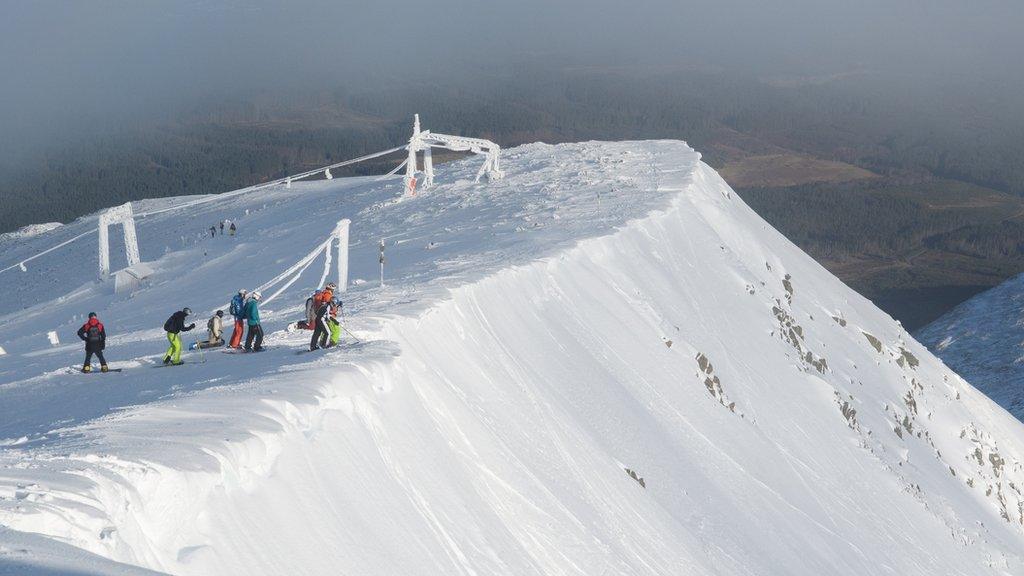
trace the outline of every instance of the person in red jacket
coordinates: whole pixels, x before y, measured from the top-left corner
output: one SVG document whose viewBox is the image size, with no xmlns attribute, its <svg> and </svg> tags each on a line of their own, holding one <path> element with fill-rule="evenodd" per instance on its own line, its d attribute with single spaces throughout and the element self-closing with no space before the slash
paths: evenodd
<svg viewBox="0 0 1024 576">
<path fill-rule="evenodd" d="M 83 366 L 82 371 L 87 373 L 92 371 L 91 362 L 92 357 L 95 353 L 101 364 L 101 372 L 108 372 L 108 367 L 103 354 L 106 336 L 104 326 L 98 319 L 96 313 L 90 312 L 88 316 L 88 320 L 77 332 L 78 337 L 85 342 L 86 357 Z"/>
</svg>

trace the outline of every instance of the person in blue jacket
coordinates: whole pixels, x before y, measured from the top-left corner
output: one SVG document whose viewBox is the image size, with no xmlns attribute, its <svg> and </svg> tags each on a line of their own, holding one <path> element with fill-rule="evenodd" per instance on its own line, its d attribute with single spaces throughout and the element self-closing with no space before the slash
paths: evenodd
<svg viewBox="0 0 1024 576">
<path fill-rule="evenodd" d="M 264 350 L 262 346 L 264 335 L 260 319 L 258 303 L 261 298 L 260 292 L 254 291 L 250 296 L 244 307 L 244 316 L 248 324 L 248 331 L 244 348 L 247 352 L 251 351 L 260 352 Z"/>
</svg>

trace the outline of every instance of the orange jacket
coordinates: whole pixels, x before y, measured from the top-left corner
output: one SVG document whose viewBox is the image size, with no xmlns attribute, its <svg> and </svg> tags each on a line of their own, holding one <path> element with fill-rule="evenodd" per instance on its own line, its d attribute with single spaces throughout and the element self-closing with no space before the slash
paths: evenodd
<svg viewBox="0 0 1024 576">
<path fill-rule="evenodd" d="M 325 289 L 318 294 L 314 296 L 314 303 L 317 307 L 321 304 L 328 303 L 333 299 L 333 290 Z"/>
</svg>

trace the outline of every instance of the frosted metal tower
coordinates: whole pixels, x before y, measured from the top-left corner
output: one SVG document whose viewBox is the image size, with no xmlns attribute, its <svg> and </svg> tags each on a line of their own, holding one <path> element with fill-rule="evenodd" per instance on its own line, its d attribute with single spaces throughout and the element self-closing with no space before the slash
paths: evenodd
<svg viewBox="0 0 1024 576">
<path fill-rule="evenodd" d="M 120 206 L 112 208 L 100 215 L 98 225 L 99 247 L 98 245 L 99 275 L 101 279 L 106 279 L 110 274 L 109 251 L 109 240 L 108 229 L 110 225 L 122 225 L 128 268 L 141 263 L 131 203 L 129 202 Z"/>
<path fill-rule="evenodd" d="M 416 184 L 415 176 L 419 171 L 417 165 L 417 153 L 423 151 L 423 188 L 429 188 L 433 185 L 434 175 L 431 150 L 436 147 L 455 151 L 468 152 L 484 155 L 486 160 L 476 175 L 477 182 L 486 174 L 489 180 L 497 180 L 504 176 L 499 164 L 500 154 L 500 146 L 489 140 L 433 133 L 429 131 L 421 131 L 419 117 L 417 113 L 414 117 L 413 134 L 407 147 L 408 153 L 405 178 L 406 190 L 410 193 L 414 192 Z"/>
</svg>

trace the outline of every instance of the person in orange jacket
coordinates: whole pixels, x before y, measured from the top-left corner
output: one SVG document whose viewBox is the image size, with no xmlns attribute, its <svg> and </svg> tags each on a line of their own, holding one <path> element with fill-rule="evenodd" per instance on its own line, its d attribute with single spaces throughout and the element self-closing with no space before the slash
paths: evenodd
<svg viewBox="0 0 1024 576">
<path fill-rule="evenodd" d="M 316 310 L 323 304 L 330 304 L 334 297 L 334 293 L 337 289 L 337 285 L 334 283 L 328 283 L 323 290 L 317 293 L 314 297 L 314 304 Z"/>
</svg>

